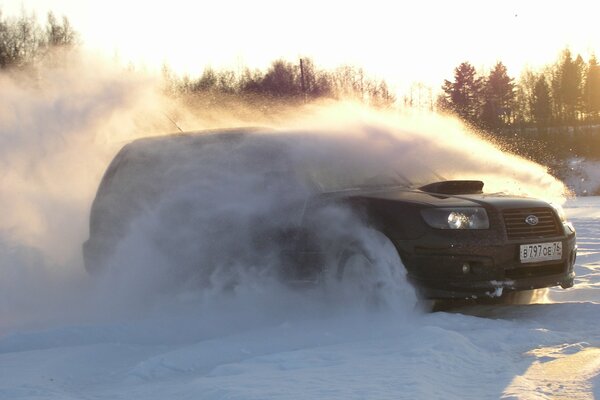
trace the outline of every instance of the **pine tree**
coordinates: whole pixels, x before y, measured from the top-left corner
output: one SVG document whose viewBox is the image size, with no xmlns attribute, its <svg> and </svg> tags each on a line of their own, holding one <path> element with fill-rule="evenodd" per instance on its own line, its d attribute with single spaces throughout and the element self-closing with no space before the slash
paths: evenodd
<svg viewBox="0 0 600 400">
<path fill-rule="evenodd" d="M 537 80 L 534 89 L 531 100 L 531 108 L 533 117 L 539 129 L 548 128 L 552 115 L 552 105 L 551 100 L 550 87 L 548 84 L 544 75 L 540 75 Z"/>
<path fill-rule="evenodd" d="M 512 118 L 515 96 L 515 85 L 512 78 L 508 76 L 506 67 L 500 62 L 498 62 L 485 81 L 483 93 L 484 101 L 482 119 L 486 127 L 493 128 L 497 128 L 512 122 Z"/>
<path fill-rule="evenodd" d="M 561 59 L 556 68 L 553 79 L 553 92 L 556 106 L 556 110 L 562 118 L 562 122 L 566 124 L 575 124 L 582 111 L 583 88 L 582 81 L 585 64 L 580 55 L 574 61 L 569 49 L 563 51 Z"/>
<path fill-rule="evenodd" d="M 537 75 L 532 71 L 527 69 L 522 72 L 517 85 L 516 86 L 515 104 L 514 108 L 515 114 L 515 119 L 521 124 L 526 124 L 535 120 L 531 106 L 537 80 Z"/>
<path fill-rule="evenodd" d="M 444 100 L 442 100 L 443 107 L 448 111 L 454 113 L 466 122 L 477 125 L 481 114 L 482 102 L 481 98 L 483 86 L 482 79 L 476 76 L 475 68 L 467 62 L 463 62 L 455 69 L 454 82 L 446 80 L 442 88 L 444 92 Z"/>
<path fill-rule="evenodd" d="M 585 81 L 584 92 L 584 107 L 585 111 L 588 115 L 591 122 L 597 122 L 600 116 L 600 66 L 594 54 L 590 59 Z"/>
</svg>

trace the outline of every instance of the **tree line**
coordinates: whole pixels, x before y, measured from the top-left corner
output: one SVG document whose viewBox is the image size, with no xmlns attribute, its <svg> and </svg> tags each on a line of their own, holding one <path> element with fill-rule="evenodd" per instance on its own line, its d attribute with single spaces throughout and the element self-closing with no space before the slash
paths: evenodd
<svg viewBox="0 0 600 400">
<path fill-rule="evenodd" d="M 349 98 L 380 107 L 392 106 L 396 99 L 384 80 L 378 80 L 368 77 L 362 68 L 345 65 L 331 70 L 319 69 L 311 58 L 302 58 L 295 62 L 279 59 L 272 62 L 266 71 L 258 69 L 243 68 L 239 73 L 232 70 L 216 70 L 207 67 L 196 79 L 188 76 L 179 77 L 173 74 L 166 65 L 163 69 L 163 75 L 165 79 L 167 92 L 173 95 L 191 95 L 222 94 L 235 95 L 243 98 L 247 96 L 254 97 L 262 97 L 278 101 L 293 102 L 308 102 L 326 98 L 336 99 Z"/>
<path fill-rule="evenodd" d="M 502 62 L 498 62 L 487 75 L 479 76 L 473 66 L 468 62 L 461 63 L 454 71 L 454 79 L 445 81 L 442 87 L 442 93 L 438 99 L 437 106 L 439 110 L 452 113 L 473 126 L 489 131 L 533 127 L 538 132 L 545 132 L 569 127 L 573 128 L 600 123 L 600 67 L 594 54 L 586 62 L 579 54 L 574 58 L 570 50 L 565 49 L 560 55 L 557 61 L 539 71 L 526 70 L 517 82 L 508 74 L 507 69 Z"/>
<path fill-rule="evenodd" d="M 395 97 L 385 81 L 370 78 L 363 69 L 352 66 L 342 66 L 330 71 L 318 68 L 310 58 L 303 58 L 293 63 L 282 59 L 273 61 L 266 71 L 255 69 L 244 68 L 239 72 L 206 68 L 198 77 L 177 76 L 167 66 L 163 67 L 163 76 L 165 80 L 165 90 L 169 95 L 190 97 L 199 96 L 233 95 L 243 98 L 247 96 L 271 99 L 281 102 L 312 101 L 323 98 L 351 98 L 375 106 L 391 106 L 395 101 Z M 36 66 L 55 54 L 57 49 L 70 49 L 79 44 L 78 35 L 65 16 L 58 20 L 52 12 L 48 13 L 45 25 L 40 25 L 35 15 L 22 12 L 18 18 L 5 18 L 0 9 L 0 70 L 28 69 Z"/>
<path fill-rule="evenodd" d="M 549 153 L 559 158 L 575 155 L 600 157 L 600 66 L 594 54 L 587 61 L 565 49 L 554 63 L 538 71 L 526 70 L 518 80 L 510 76 L 505 65 L 500 61 L 487 73 L 478 73 L 470 62 L 464 62 L 454 69 L 454 79 L 445 81 L 435 105 L 438 111 L 452 113 L 514 151 L 548 164 L 543 158 Z M 354 99 L 373 106 L 400 106 L 386 82 L 369 77 L 362 68 L 346 65 L 329 70 L 319 68 L 311 58 L 303 58 L 293 62 L 281 59 L 273 61 L 266 70 L 243 67 L 236 71 L 206 68 L 196 77 L 176 75 L 166 65 L 163 69 L 164 89 L 168 95 L 204 105 L 219 102 L 244 101 L 251 107 L 272 107 L 329 98 L 334 99 Z M 0 70 L 35 70 L 48 65 L 48 61 L 60 60 L 57 50 L 70 50 L 80 45 L 78 35 L 66 17 L 58 18 L 51 12 L 47 14 L 45 24 L 40 24 L 34 14 L 23 13 L 17 18 L 5 18 L 0 9 Z M 409 107 L 413 103 L 405 101 L 404 106 Z M 532 153 L 531 148 L 542 149 Z M 531 147 L 533 141 L 539 142 Z"/>
<path fill-rule="evenodd" d="M 37 63 L 51 55 L 53 50 L 71 48 L 78 44 L 78 36 L 66 16 L 59 19 L 50 11 L 47 15 L 45 26 L 39 24 L 34 14 L 27 14 L 23 12 L 19 18 L 5 18 L 0 9 L 0 70 L 33 68 Z"/>
<path fill-rule="evenodd" d="M 499 61 L 489 73 L 480 75 L 468 61 L 455 68 L 453 80 L 446 80 L 436 103 L 436 110 L 454 114 L 471 125 L 489 132 L 534 128 L 538 133 L 600 123 L 600 66 L 594 54 L 586 62 L 579 54 L 575 57 L 566 48 L 560 55 L 557 61 L 539 71 L 526 70 L 517 81 L 511 77 L 503 63 Z M 173 96 L 215 96 L 219 94 L 241 97 L 263 98 L 288 102 L 307 102 L 323 98 L 342 99 L 352 98 L 374 106 L 392 106 L 397 100 L 385 81 L 370 78 L 362 68 L 346 65 L 329 70 L 318 68 L 311 58 L 302 58 L 295 63 L 281 59 L 273 61 L 266 70 L 241 68 L 237 71 L 206 68 L 196 77 L 175 75 L 166 65 L 163 70 L 166 92 Z M 58 18 L 51 12 L 47 13 L 46 23 L 40 26 L 35 15 L 22 12 L 18 18 L 5 18 L 0 9 L 0 70 L 26 69 L 49 57 L 57 49 L 70 49 L 79 44 L 78 35 L 66 17 Z"/>
</svg>

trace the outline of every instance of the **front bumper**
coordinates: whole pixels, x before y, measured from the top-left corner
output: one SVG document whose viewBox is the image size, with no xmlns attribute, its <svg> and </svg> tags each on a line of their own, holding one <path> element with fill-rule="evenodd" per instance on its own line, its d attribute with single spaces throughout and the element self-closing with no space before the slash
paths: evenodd
<svg viewBox="0 0 600 400">
<path fill-rule="evenodd" d="M 428 247 L 422 244 L 405 247 L 402 252 L 409 279 L 423 298 L 438 299 L 458 299 L 499 296 L 504 292 L 544 288 L 555 286 L 572 287 L 575 275 L 573 268 L 575 263 L 577 249 L 574 234 L 566 236 L 515 242 L 505 242 L 498 245 L 498 241 L 480 242 L 461 241 L 461 245 L 441 246 L 439 240 L 432 241 Z M 519 257 L 519 245 L 535 242 L 561 241 L 564 248 L 561 260 L 522 264 Z"/>
</svg>

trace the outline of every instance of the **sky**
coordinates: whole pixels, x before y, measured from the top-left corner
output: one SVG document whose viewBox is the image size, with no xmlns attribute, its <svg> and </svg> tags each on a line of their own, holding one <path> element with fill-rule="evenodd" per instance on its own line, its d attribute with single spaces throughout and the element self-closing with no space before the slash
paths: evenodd
<svg viewBox="0 0 600 400">
<path fill-rule="evenodd" d="M 536 0 L 470 1 L 422 0 L 418 1 L 348 0 L 306 0 L 302 1 L 246 0 L 193 1 L 189 0 L 150 1 L 132 0 L 0 0 L 0 8 L 5 15 L 18 15 L 23 9 L 43 19 L 48 11 L 67 16 L 80 35 L 85 47 L 125 64 L 130 63 L 154 71 L 167 63 L 175 72 L 199 75 L 205 67 L 240 69 L 244 66 L 266 68 L 274 59 L 283 58 L 291 61 L 311 56 L 318 66 L 330 68 L 343 64 L 351 64 L 362 67 L 371 76 L 384 79 L 399 91 L 407 92 L 419 82 L 438 90 L 444 79 L 451 79 L 455 67 L 464 61 L 469 61 L 481 72 L 489 71 L 498 60 L 507 65 L 510 75 L 517 77 L 525 67 L 539 68 L 556 60 L 561 50 L 567 47 L 586 58 L 593 52 L 600 55 L 600 31 L 597 27 L 600 4 L 597 0 L 541 1 Z"/>
</svg>

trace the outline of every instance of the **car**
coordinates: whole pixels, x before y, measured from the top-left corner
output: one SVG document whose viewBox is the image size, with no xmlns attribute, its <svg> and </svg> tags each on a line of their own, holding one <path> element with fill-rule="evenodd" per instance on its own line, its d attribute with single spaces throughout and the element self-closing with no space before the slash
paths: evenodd
<svg viewBox="0 0 600 400">
<path fill-rule="evenodd" d="M 162 256 L 177 259 L 176 265 L 187 264 L 186 271 L 206 270 L 214 263 L 233 265 L 239 256 L 247 265 L 267 265 L 282 281 L 316 284 L 327 279 L 345 280 L 351 269 L 360 269 L 359 279 L 368 279 L 382 253 L 356 234 L 360 227 L 385 241 L 399 259 L 407 279 L 422 299 L 464 299 L 505 296 L 510 293 L 555 286 L 572 287 L 577 250 L 575 228 L 567 220 L 561 207 L 542 200 L 500 193 L 484 193 L 484 182 L 477 180 L 447 180 L 424 166 L 409 177 L 390 167 L 384 160 L 355 157 L 358 161 L 342 151 L 335 153 L 317 136 L 309 136 L 293 131 L 274 131 L 258 128 L 191 132 L 136 140 L 124 146 L 109 165 L 99 186 L 90 214 L 90 236 L 82 248 L 86 268 L 92 275 L 116 267 L 113 256 L 130 232 L 141 215 L 162 207 L 162 216 L 155 225 L 169 232 L 153 242 L 168 249 Z M 382 274 L 368 290 L 377 290 L 386 278 Z M 187 236 L 174 233 L 184 225 Z"/>
</svg>

